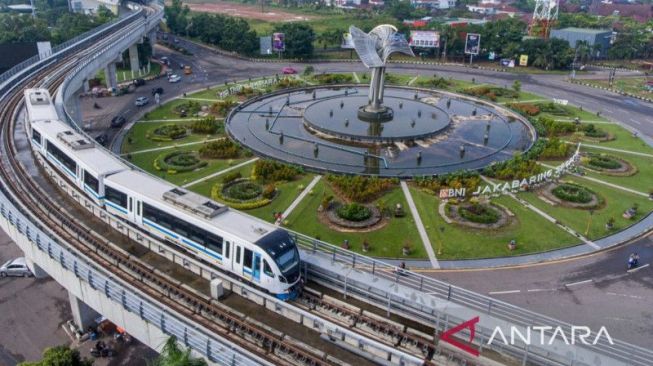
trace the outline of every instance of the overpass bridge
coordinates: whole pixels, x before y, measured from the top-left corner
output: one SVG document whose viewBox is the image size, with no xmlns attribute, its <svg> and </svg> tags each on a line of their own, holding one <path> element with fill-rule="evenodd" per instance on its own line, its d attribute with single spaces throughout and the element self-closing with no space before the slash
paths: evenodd
<svg viewBox="0 0 653 366">
<path fill-rule="evenodd" d="M 55 49 L 49 57 L 33 60 L 0 76 L 3 138 L 2 181 L 0 192 L 0 225 L 24 251 L 36 274 L 47 273 L 69 291 L 76 323 L 81 326 L 96 312 L 102 314 L 154 349 L 160 349 L 167 335 L 173 335 L 197 354 L 216 364 L 248 365 L 259 364 L 338 364 L 327 354 L 307 351 L 304 346 L 269 327 L 228 309 L 210 296 L 142 261 L 136 256 L 107 239 L 112 236 L 87 222 L 101 222 L 132 241 L 212 284 L 221 281 L 234 292 L 272 312 L 317 331 L 330 342 L 380 364 L 411 365 L 452 363 L 487 365 L 503 363 L 545 365 L 649 365 L 653 360 L 653 352 L 615 340 L 613 345 L 601 337 L 596 345 L 567 345 L 557 337 L 549 344 L 528 344 L 518 339 L 514 344 L 486 343 L 498 326 L 508 333 L 513 326 L 523 334 L 532 326 L 560 326 L 567 336 L 573 331 L 571 325 L 435 280 L 407 271 L 399 274 L 394 267 L 299 234 L 294 234 L 302 249 L 303 273 L 309 281 L 382 309 L 388 315 L 397 315 L 426 326 L 433 334 L 411 333 L 388 326 L 379 319 L 372 327 L 386 336 L 379 338 L 354 330 L 351 324 L 341 321 L 351 319 L 346 304 L 330 303 L 329 307 L 339 313 L 340 321 L 318 315 L 309 308 L 277 301 L 258 290 L 236 282 L 202 262 L 172 249 L 99 209 L 45 164 L 40 164 L 41 170 L 78 209 L 68 208 L 65 201 L 51 200 L 53 194 L 40 184 L 48 181 L 33 176 L 35 171 L 13 158 L 29 155 L 29 150 L 14 141 L 20 128 L 14 123 L 19 115 L 23 88 L 38 85 L 56 90 L 56 104 L 61 117 L 82 132 L 75 95 L 95 72 L 114 63 L 118 55 L 151 33 L 163 16 L 160 3 L 144 7 L 132 5 L 130 14 Z M 457 335 L 463 340 L 473 339 L 469 348 L 480 353 L 480 358 L 439 340 L 443 332 L 477 317 L 475 332 L 466 327 Z M 360 314 L 353 314 L 358 322 L 364 317 Z M 549 340 L 553 330 L 546 330 Z M 367 325 L 374 323 L 368 316 Z M 86 221 L 86 215 L 96 221 Z"/>
</svg>

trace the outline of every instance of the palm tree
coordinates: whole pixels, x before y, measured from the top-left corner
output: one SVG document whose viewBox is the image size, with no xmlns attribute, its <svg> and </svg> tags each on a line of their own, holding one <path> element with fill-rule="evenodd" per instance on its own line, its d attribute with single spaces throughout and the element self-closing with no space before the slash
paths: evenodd
<svg viewBox="0 0 653 366">
<path fill-rule="evenodd" d="M 177 340 L 175 336 L 171 336 L 166 342 L 159 356 L 150 363 L 149 361 L 147 366 L 207 366 L 207 363 L 204 359 L 191 357 L 191 352 L 190 348 L 185 350 L 181 349 L 177 343 Z"/>
<path fill-rule="evenodd" d="M 444 38 L 444 45 L 443 54 L 444 62 L 448 61 L 447 60 L 447 49 L 451 47 L 458 38 L 458 34 L 457 30 L 453 27 L 449 26 L 446 26 L 441 33 L 441 37 Z"/>
</svg>

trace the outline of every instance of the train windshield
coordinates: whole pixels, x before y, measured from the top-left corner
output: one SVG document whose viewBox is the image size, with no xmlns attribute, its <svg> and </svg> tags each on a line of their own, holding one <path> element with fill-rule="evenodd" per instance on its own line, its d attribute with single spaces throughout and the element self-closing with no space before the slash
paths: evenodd
<svg viewBox="0 0 653 366">
<path fill-rule="evenodd" d="M 274 260 L 278 266 L 281 272 L 285 275 L 299 264 L 299 256 L 294 239 L 284 230 L 276 230 L 257 241 L 256 244 L 265 250 Z"/>
</svg>

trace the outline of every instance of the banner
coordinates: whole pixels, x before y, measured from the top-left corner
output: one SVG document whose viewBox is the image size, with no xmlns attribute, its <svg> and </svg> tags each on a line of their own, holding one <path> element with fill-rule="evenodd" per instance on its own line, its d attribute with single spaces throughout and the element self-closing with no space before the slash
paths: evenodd
<svg viewBox="0 0 653 366">
<path fill-rule="evenodd" d="M 470 33 L 468 33 L 466 37 L 465 48 L 464 54 L 478 55 L 480 51 L 480 34 Z"/>
<path fill-rule="evenodd" d="M 264 37 L 260 37 L 260 54 L 263 55 L 268 55 L 272 54 L 272 37 L 270 36 L 262 36 Z"/>
<path fill-rule="evenodd" d="M 522 66 L 527 66 L 528 64 L 528 55 L 522 55 L 520 56 L 519 65 Z"/>
<path fill-rule="evenodd" d="M 352 36 L 349 32 L 345 32 L 344 34 L 343 32 L 341 47 L 343 49 L 353 49 L 355 48 Z"/>
<path fill-rule="evenodd" d="M 272 47 L 273 51 L 278 52 L 284 51 L 285 49 L 285 37 L 284 33 L 273 33 L 272 40 Z"/>
<path fill-rule="evenodd" d="M 500 61 L 500 65 L 503 67 L 514 68 L 515 66 L 515 60 L 513 59 L 501 59 Z"/>
<path fill-rule="evenodd" d="M 494 52 L 490 52 L 488 55 L 488 60 L 494 60 L 496 57 L 496 53 Z"/>
<path fill-rule="evenodd" d="M 440 48 L 440 36 L 438 32 L 432 31 L 416 31 L 414 30 L 410 32 L 409 46 L 413 47 L 430 48 Z"/>
</svg>

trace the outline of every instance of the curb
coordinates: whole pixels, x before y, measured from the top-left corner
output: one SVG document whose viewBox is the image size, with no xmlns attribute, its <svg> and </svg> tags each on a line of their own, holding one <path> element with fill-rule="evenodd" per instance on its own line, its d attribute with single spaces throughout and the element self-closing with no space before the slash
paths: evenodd
<svg viewBox="0 0 653 366">
<path fill-rule="evenodd" d="M 653 98 L 648 98 L 637 95 L 627 92 L 621 91 L 617 89 L 604 87 L 591 84 L 581 81 L 570 79 L 565 80 L 572 84 L 580 85 L 593 88 L 612 92 L 620 95 L 625 96 L 631 97 L 637 99 L 651 103 L 653 103 Z"/>
</svg>

